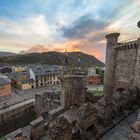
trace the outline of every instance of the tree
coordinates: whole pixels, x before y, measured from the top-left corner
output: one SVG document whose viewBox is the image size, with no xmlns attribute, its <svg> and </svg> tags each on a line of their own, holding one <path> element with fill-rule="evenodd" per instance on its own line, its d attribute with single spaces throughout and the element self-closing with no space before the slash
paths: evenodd
<svg viewBox="0 0 140 140">
<path fill-rule="evenodd" d="M 7 73 L 11 73 L 12 71 L 12 69 L 7 67 L 2 69 L 1 68 L 0 72 L 4 74 Z"/>
</svg>

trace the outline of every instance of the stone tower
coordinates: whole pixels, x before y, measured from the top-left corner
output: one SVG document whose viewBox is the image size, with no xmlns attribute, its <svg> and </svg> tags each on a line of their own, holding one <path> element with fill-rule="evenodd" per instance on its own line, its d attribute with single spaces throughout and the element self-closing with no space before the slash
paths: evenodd
<svg viewBox="0 0 140 140">
<path fill-rule="evenodd" d="M 137 40 L 138 45 L 137 52 L 136 64 L 135 69 L 134 83 L 134 86 L 138 86 L 136 87 L 140 88 L 140 35 L 139 38 Z M 138 27 L 139 29 L 140 27 L 140 20 L 137 25 Z"/>
<path fill-rule="evenodd" d="M 61 106 L 65 108 L 69 108 L 71 106 L 76 106 L 74 105 L 80 106 L 85 102 L 85 98 L 86 86 L 85 75 L 81 75 L 77 74 L 78 75 L 72 74 L 68 75 L 64 75 L 63 82 L 63 89 L 61 93 Z"/>
<path fill-rule="evenodd" d="M 121 33 L 113 33 L 106 35 L 107 42 L 106 49 L 106 54 L 105 67 L 105 71 L 104 86 L 104 92 L 106 103 L 111 100 L 110 99 L 110 98 L 114 91 L 112 90 L 114 90 L 115 72 L 115 63 L 116 53 L 114 49 L 114 48 L 117 44 L 118 42 L 118 38 L 120 34 Z"/>
</svg>

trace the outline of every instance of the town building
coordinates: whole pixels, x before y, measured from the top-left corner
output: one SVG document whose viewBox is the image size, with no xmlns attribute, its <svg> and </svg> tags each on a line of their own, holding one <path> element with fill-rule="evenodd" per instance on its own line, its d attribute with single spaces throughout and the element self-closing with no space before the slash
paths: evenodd
<svg viewBox="0 0 140 140">
<path fill-rule="evenodd" d="M 23 66 L 12 66 L 14 67 L 10 67 L 12 68 L 12 72 L 22 72 L 26 71 L 27 67 Z"/>
<path fill-rule="evenodd" d="M 92 75 L 87 75 L 86 80 L 88 85 L 98 85 L 102 84 L 101 80 L 100 75 L 96 74 Z"/>
<path fill-rule="evenodd" d="M 88 71 L 86 78 L 86 83 L 89 85 L 98 85 L 102 84 L 101 80 L 101 76 L 100 75 L 96 73 L 96 68 L 94 67 L 90 67 L 89 66 Z"/>
<path fill-rule="evenodd" d="M 92 65 L 93 68 L 101 70 L 105 70 L 105 66 L 104 65 L 98 66 L 100 65 Z"/>
<path fill-rule="evenodd" d="M 11 79 L 12 86 L 20 89 L 21 85 L 21 81 L 23 80 L 27 80 L 28 78 L 28 74 L 25 72 L 16 72 L 12 73 L 8 75 L 9 79 Z"/>
<path fill-rule="evenodd" d="M 35 83 L 33 79 L 29 79 L 25 80 L 19 81 L 19 86 L 21 90 L 27 90 L 35 88 Z"/>
<path fill-rule="evenodd" d="M 0 76 L 0 96 L 6 96 L 11 94 L 11 81 L 9 79 L 1 78 Z"/>
<path fill-rule="evenodd" d="M 0 73 L 0 77 L 3 78 L 8 78 L 8 76 L 4 74 Z"/>
<path fill-rule="evenodd" d="M 0 73 L 4 74 L 8 74 L 12 72 L 12 71 L 11 67 L 7 66 L 3 66 L 1 67 L 0 68 Z"/>
<path fill-rule="evenodd" d="M 59 72 L 60 68 L 52 66 L 53 67 L 43 67 L 31 68 L 29 71 L 30 75 L 30 79 L 33 79 L 35 82 L 35 86 L 38 87 L 50 85 L 55 85 L 60 83 L 60 79 L 58 77 Z"/>
</svg>

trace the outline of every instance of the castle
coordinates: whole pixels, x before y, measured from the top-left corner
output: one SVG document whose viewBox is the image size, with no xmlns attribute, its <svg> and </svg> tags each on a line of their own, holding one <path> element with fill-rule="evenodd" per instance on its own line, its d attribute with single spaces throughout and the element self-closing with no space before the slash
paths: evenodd
<svg viewBox="0 0 140 140">
<path fill-rule="evenodd" d="M 113 93 L 119 90 L 124 90 L 135 86 L 139 88 L 140 88 L 140 38 L 137 39 L 129 42 L 121 43 L 118 42 L 118 38 L 120 34 L 121 33 L 113 33 L 106 35 L 107 42 L 106 51 L 105 73 L 104 88 L 104 92 L 107 100 Z"/>
<path fill-rule="evenodd" d="M 5 138 L 13 140 L 17 138 L 21 140 L 47 140 L 94 140 L 98 139 L 105 140 L 113 140 L 107 136 L 107 139 L 103 136 L 123 120 L 134 112 L 137 116 L 138 114 L 137 108 L 138 109 L 140 105 L 140 38 L 131 42 L 119 43 L 118 40 L 120 33 L 112 33 L 105 36 L 107 40 L 106 55 L 105 74 L 104 89 L 104 97 L 102 97 L 97 101 L 86 101 L 87 95 L 85 78 L 85 74 L 80 70 L 72 71 L 64 73 L 61 76 L 62 85 L 63 85 L 61 93 L 61 105 L 57 108 L 49 111 L 50 103 L 54 102 L 48 98 L 48 92 L 44 95 L 36 95 L 35 108 L 37 119 L 31 122 L 29 128 L 28 135 L 25 135 L 21 129 L 17 131 L 11 135 L 7 135 Z M 140 124 L 139 117 L 136 123 L 137 125 L 134 124 L 133 129 L 134 131 L 131 130 L 131 134 L 132 135 L 128 136 L 129 130 L 124 134 L 114 138 L 113 139 L 120 140 L 124 139 L 135 140 L 139 140 L 140 136 L 139 128 Z M 43 118 L 45 112 L 46 116 Z M 140 25 L 138 22 L 138 28 Z"/>
</svg>

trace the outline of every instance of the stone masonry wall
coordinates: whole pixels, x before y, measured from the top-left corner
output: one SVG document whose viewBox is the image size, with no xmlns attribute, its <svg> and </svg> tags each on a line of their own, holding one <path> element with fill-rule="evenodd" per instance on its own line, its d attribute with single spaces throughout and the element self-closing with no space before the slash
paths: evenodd
<svg viewBox="0 0 140 140">
<path fill-rule="evenodd" d="M 106 55 L 105 69 L 104 90 L 105 98 L 107 101 L 109 97 L 120 88 L 127 89 L 134 86 L 140 87 L 140 79 L 139 81 L 140 75 L 140 43 L 139 38 L 132 41 L 121 43 L 120 43 L 117 41 L 120 34 L 118 33 L 113 33 L 106 35 L 107 40 Z"/>
<path fill-rule="evenodd" d="M 126 89 L 131 86 L 133 85 L 134 79 L 135 67 L 136 63 L 137 49 L 135 48 L 128 49 L 127 47 L 127 49 L 117 50 L 116 56 L 116 60 L 115 65 L 116 63 L 115 72 L 115 86 L 114 90 L 116 91 L 117 89 L 122 88 Z"/>
<path fill-rule="evenodd" d="M 135 69 L 136 69 L 135 73 L 134 82 L 134 86 L 138 86 L 136 87 L 140 88 L 140 38 L 137 39 L 138 44 L 137 57 L 137 59 Z"/>
<path fill-rule="evenodd" d="M 11 132 L 19 128 L 29 124 L 29 122 L 30 122 L 35 119 L 34 104 L 34 102 L 32 101 L 25 101 L 25 103 L 19 103 L 19 105 L 15 105 L 15 108 L 14 106 L 10 108 L 10 107 L 0 112 L 0 137 L 6 135 L 6 134 Z"/>
<path fill-rule="evenodd" d="M 86 82 L 85 80 L 85 76 L 79 75 L 66 75 L 64 78 L 64 82 L 63 89 L 61 95 L 61 106 L 65 108 L 65 107 L 68 108 L 71 106 L 77 105 L 78 106 L 79 106 L 85 102 L 85 89 L 86 91 L 85 86 Z"/>
</svg>

